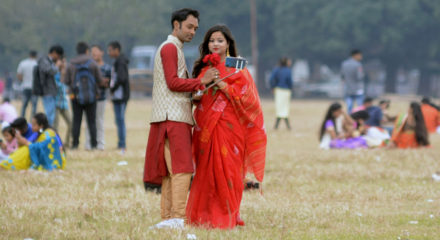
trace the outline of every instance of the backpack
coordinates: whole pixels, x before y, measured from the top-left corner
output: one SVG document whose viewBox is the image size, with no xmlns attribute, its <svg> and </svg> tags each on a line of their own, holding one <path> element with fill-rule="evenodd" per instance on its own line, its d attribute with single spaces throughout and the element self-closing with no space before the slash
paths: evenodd
<svg viewBox="0 0 440 240">
<path fill-rule="evenodd" d="M 43 96 L 43 85 L 41 81 L 39 67 L 38 63 L 37 65 L 34 66 L 33 73 L 32 93 L 32 94 L 38 96 Z"/>
<path fill-rule="evenodd" d="M 96 102 L 97 94 L 96 80 L 90 69 L 90 65 L 92 62 L 92 60 L 88 60 L 86 63 L 80 64 L 75 64 L 76 69 L 73 92 L 75 99 L 81 104 L 88 104 Z"/>
</svg>

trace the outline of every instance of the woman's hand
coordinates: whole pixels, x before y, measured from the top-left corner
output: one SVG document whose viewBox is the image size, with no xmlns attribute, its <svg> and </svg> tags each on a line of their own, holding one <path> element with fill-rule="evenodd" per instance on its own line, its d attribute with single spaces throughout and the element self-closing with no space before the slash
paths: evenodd
<svg viewBox="0 0 440 240">
<path fill-rule="evenodd" d="M 227 87 L 227 83 L 226 83 L 222 81 L 222 82 L 217 83 L 217 86 L 221 89 L 225 89 Z"/>
<path fill-rule="evenodd" d="M 198 101 L 202 98 L 203 94 L 199 95 L 198 96 L 197 92 L 193 92 L 192 95 L 192 100 L 194 101 Z"/>
</svg>

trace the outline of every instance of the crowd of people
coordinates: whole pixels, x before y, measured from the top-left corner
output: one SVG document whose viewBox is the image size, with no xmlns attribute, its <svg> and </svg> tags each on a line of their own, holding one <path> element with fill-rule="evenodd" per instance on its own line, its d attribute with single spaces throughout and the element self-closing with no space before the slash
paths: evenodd
<svg viewBox="0 0 440 240">
<path fill-rule="evenodd" d="M 353 149 L 378 147 L 403 148 L 430 147 L 429 135 L 438 131 L 440 126 L 440 107 L 434 104 L 428 97 L 424 97 L 420 102 L 412 102 L 409 106 L 407 112 L 393 116 L 389 111 L 391 101 L 386 99 L 379 100 L 378 105 L 373 105 L 373 99 L 369 97 L 365 97 L 364 74 L 361 62 L 362 58 L 362 53 L 358 50 L 353 50 L 349 59 L 345 60 L 342 64 L 341 71 L 344 84 L 344 89 L 346 105 L 346 111 L 341 104 L 337 102 L 330 105 L 321 125 L 319 134 L 320 148 L 325 149 Z"/>
<path fill-rule="evenodd" d="M 128 65 L 128 60 L 121 51 L 121 46 L 119 42 L 115 41 L 109 43 L 107 49 L 109 57 L 114 59 L 113 66 L 104 61 L 104 49 L 98 45 L 89 46 L 86 42 L 77 42 L 76 49 L 77 56 L 67 61 L 64 55 L 63 46 L 57 45 L 50 47 L 48 54 L 37 59 L 37 51 L 30 51 L 29 57 L 20 62 L 17 71 L 17 79 L 21 82 L 23 103 L 21 111 L 21 117 L 25 118 L 29 101 L 32 105 L 30 119 L 35 116 L 38 101 L 41 97 L 48 124 L 57 130 L 62 118 L 67 126 L 64 142 L 64 147 L 73 150 L 78 148 L 81 130 L 81 124 L 84 116 L 87 127 L 84 147 L 88 150 L 105 150 L 104 119 L 106 101 L 110 98 L 113 103 L 114 113 L 118 136 L 118 148 L 122 155 L 126 150 L 125 110 L 130 96 Z"/>
</svg>

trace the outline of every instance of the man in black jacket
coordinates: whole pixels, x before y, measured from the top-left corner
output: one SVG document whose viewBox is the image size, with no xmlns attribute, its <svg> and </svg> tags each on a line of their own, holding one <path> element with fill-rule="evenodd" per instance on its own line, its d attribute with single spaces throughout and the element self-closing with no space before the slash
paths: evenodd
<svg viewBox="0 0 440 240">
<path fill-rule="evenodd" d="M 38 60 L 38 64 L 39 76 L 41 87 L 41 91 L 40 93 L 43 97 L 43 104 L 45 111 L 47 117 L 50 125 L 52 126 L 54 122 L 55 118 L 56 102 L 57 89 L 55 81 L 55 75 L 59 72 L 61 61 L 57 61 L 62 59 L 64 52 L 63 48 L 59 45 L 55 45 L 50 48 L 48 55 L 43 57 Z"/>
<path fill-rule="evenodd" d="M 121 46 L 119 42 L 115 41 L 108 44 L 108 53 L 110 57 L 115 59 L 112 71 L 110 86 L 110 92 L 111 92 L 114 109 L 115 119 L 117 125 L 118 133 L 118 149 L 120 149 L 122 154 L 124 154 L 126 149 L 126 137 L 125 114 L 126 106 L 130 96 L 130 90 L 128 69 L 128 65 L 129 61 L 121 52 Z"/>
</svg>

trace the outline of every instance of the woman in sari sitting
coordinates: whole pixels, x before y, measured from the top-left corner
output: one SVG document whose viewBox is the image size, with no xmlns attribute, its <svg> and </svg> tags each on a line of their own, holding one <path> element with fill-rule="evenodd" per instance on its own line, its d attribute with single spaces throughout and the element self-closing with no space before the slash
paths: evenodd
<svg viewBox="0 0 440 240">
<path fill-rule="evenodd" d="M 358 123 L 349 115 L 342 109 L 342 105 L 339 103 L 333 103 L 329 108 L 322 123 L 319 137 L 321 142 L 319 147 L 323 149 L 328 149 L 332 148 L 337 149 L 347 149 L 366 148 L 368 147 L 366 141 L 360 135 L 358 127 Z M 359 118 L 360 123 L 362 118 Z"/>
<path fill-rule="evenodd" d="M 202 226 L 209 228 L 233 228 L 239 225 L 244 225 L 239 214 L 243 191 L 246 172 L 253 172 L 259 182 L 263 181 L 266 146 L 266 136 L 261 105 L 257 89 L 253 80 L 247 69 L 243 69 L 238 73 L 217 84 L 216 88 L 211 88 L 201 97 L 194 114 L 196 124 L 193 136 L 193 152 L 195 160 L 196 169 L 190 192 L 187 207 L 187 217 L 189 225 Z M 209 68 L 214 67 L 218 69 L 220 79 L 236 71 L 225 66 L 225 60 L 227 56 L 237 56 L 235 42 L 229 29 L 223 25 L 217 25 L 208 30 L 200 47 L 200 59 L 195 63 L 193 75 L 198 78 L 202 77 Z"/>
<path fill-rule="evenodd" d="M 393 133 L 389 145 L 390 147 L 405 148 L 414 148 L 422 146 L 429 146 L 428 134 L 423 115 L 420 105 L 416 102 L 412 102 L 409 109 L 407 114 L 402 114 L 397 118 Z"/>
<path fill-rule="evenodd" d="M 65 163 L 65 158 L 61 143 L 55 131 L 49 127 L 48 120 L 45 114 L 39 113 L 32 118 L 32 130 L 39 133 L 39 135 L 35 142 L 31 142 L 22 136 L 19 131 L 16 131 L 16 136 L 19 147 L 16 151 L 10 154 L 8 158 L 0 162 L 0 167 L 9 170 L 23 170 L 27 169 L 44 170 L 64 169 Z"/>
</svg>

